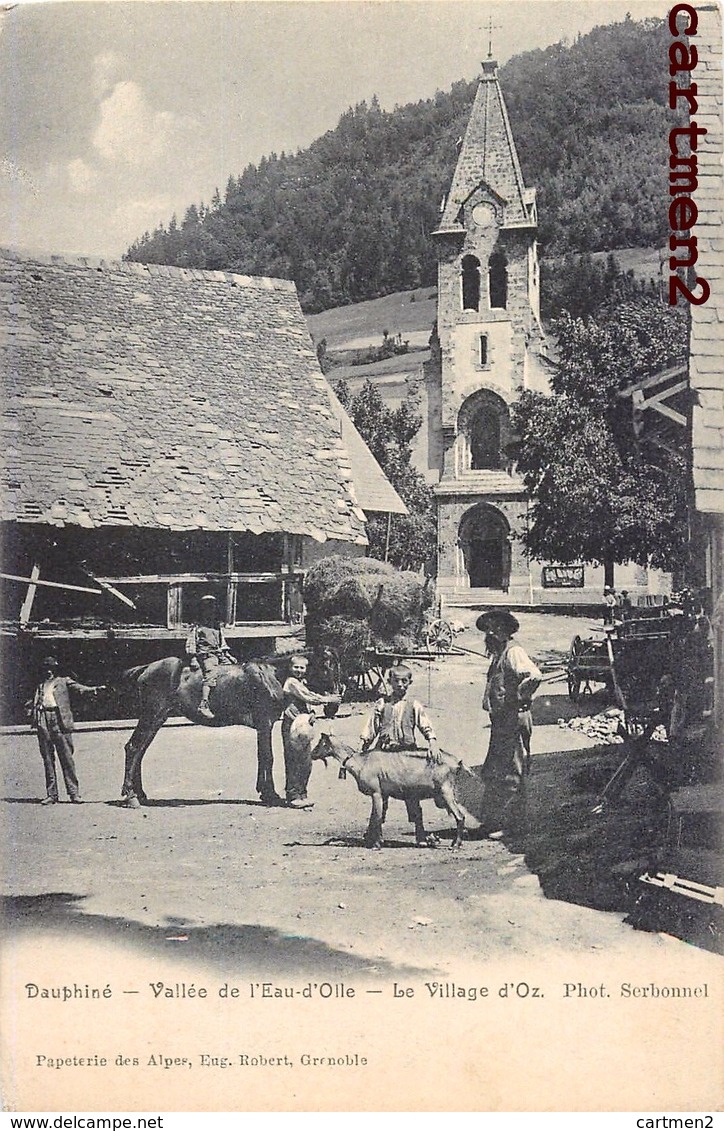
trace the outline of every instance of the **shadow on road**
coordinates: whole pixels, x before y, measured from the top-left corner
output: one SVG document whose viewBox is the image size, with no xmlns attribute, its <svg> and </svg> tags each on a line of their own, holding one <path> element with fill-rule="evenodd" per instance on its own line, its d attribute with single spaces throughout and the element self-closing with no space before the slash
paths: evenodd
<svg viewBox="0 0 724 1131">
<path fill-rule="evenodd" d="M 0 905 L 7 938 L 33 932 L 51 933 L 61 928 L 64 933 L 105 943 L 134 947 L 148 957 L 176 958 L 213 967 L 221 975 L 269 980 L 277 977 L 310 976 L 326 979 L 342 977 L 370 978 L 412 976 L 434 973 L 433 969 L 398 965 L 382 960 L 368 960 L 336 949 L 306 935 L 291 935 L 263 925 L 218 923 L 210 926 L 196 927 L 170 917 L 159 927 L 119 918 L 86 913 L 82 905 L 85 897 L 73 893 L 53 892 L 39 895 L 3 898 Z"/>
<path fill-rule="evenodd" d="M 506 837 L 505 844 L 510 851 L 524 853 L 527 866 L 537 875 L 545 896 L 599 910 L 624 912 L 630 925 L 643 930 L 662 930 L 708 950 L 722 951 L 721 923 L 715 909 L 683 899 L 678 907 L 670 907 L 662 918 L 659 895 L 639 879 L 644 872 L 657 873 L 664 865 L 668 849 L 669 803 L 652 785 L 644 770 L 637 771 L 623 795 L 599 815 L 593 812 L 605 785 L 623 758 L 622 746 L 603 747 L 535 755 L 528 784 L 525 823 L 517 832 Z"/>
</svg>

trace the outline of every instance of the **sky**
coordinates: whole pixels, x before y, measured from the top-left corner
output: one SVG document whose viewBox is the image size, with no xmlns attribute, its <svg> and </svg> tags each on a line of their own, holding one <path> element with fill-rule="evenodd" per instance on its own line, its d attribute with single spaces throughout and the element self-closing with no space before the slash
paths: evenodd
<svg viewBox="0 0 724 1131">
<path fill-rule="evenodd" d="M 478 73 L 488 49 L 488 22 L 492 22 L 493 53 L 501 65 L 513 55 L 584 34 L 596 25 L 666 13 L 669 5 L 658 0 L 511 0 L 483 3 L 472 0 L 213 0 L 68 0 L 60 3 L 19 2 L 0 13 L 0 245 L 49 254 L 120 256 L 134 240 L 177 214 L 180 222 L 189 203 L 209 202 L 217 185 L 223 195 L 228 178 L 271 152 L 295 151 L 334 127 L 345 109 L 376 94 L 383 109 L 426 98 Z M 662 59 L 662 85 L 669 81 Z"/>
</svg>

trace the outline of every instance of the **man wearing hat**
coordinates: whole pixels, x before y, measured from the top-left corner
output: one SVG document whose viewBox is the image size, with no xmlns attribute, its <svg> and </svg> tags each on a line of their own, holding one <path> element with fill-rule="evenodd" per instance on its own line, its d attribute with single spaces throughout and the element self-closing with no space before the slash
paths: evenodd
<svg viewBox="0 0 724 1131">
<path fill-rule="evenodd" d="M 205 595 L 201 600 L 199 623 L 193 626 L 186 641 L 186 653 L 191 659 L 192 666 L 200 667 L 203 679 L 202 686 L 202 696 L 198 711 L 204 717 L 210 719 L 215 718 L 209 706 L 209 695 L 216 682 L 219 663 L 236 663 L 235 659 L 230 651 L 222 630 L 217 611 L 216 598 L 212 595 Z"/>
<path fill-rule="evenodd" d="M 528 768 L 532 722 L 530 707 L 532 698 L 542 679 L 542 674 L 521 646 L 511 639 L 520 627 L 517 620 L 508 610 L 496 610 L 482 614 L 475 623 L 478 630 L 485 633 L 486 648 L 491 660 L 482 707 L 489 712 L 491 725 L 490 743 L 482 774 L 486 789 L 485 810 L 489 835 L 502 835 L 513 822 L 522 782 Z"/>
<path fill-rule="evenodd" d="M 36 688 L 32 704 L 32 722 L 37 734 L 40 751 L 44 766 L 46 785 L 46 797 L 40 804 L 48 805 L 57 803 L 59 799 L 55 757 L 57 753 L 70 802 L 78 804 L 82 802 L 74 760 L 74 750 L 72 734 L 74 722 L 70 701 L 70 690 L 82 694 L 95 694 L 103 688 L 86 686 L 68 677 L 58 676 L 59 664 L 55 657 L 49 656 L 42 661 L 42 678 Z"/>
</svg>

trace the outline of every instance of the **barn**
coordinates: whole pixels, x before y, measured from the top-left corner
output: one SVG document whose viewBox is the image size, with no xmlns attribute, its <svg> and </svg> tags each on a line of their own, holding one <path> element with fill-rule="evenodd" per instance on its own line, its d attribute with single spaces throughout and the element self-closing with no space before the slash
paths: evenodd
<svg viewBox="0 0 724 1131">
<path fill-rule="evenodd" d="M 81 676 L 97 681 L 109 664 L 133 663 L 179 651 L 204 593 L 216 595 L 227 634 L 239 656 L 265 655 L 300 636 L 302 620 L 301 582 L 305 568 L 323 553 L 364 553 L 368 512 L 404 513 L 405 508 L 331 392 L 321 372 L 293 284 L 284 280 L 103 260 L 26 257 L 0 252 L 0 348 L 4 378 L 2 478 L 2 612 L 4 701 L 17 704 L 40 656 L 51 649 Z"/>
</svg>

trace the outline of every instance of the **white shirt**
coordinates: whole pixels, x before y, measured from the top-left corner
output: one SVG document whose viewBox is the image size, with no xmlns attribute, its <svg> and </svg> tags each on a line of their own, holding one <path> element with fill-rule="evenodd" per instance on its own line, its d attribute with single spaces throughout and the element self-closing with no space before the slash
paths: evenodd
<svg viewBox="0 0 724 1131">
<path fill-rule="evenodd" d="M 42 700 L 41 705 L 43 709 L 56 709 L 58 705 L 54 692 L 55 681 L 55 677 L 51 677 L 43 682 L 42 689 Z"/>
</svg>

